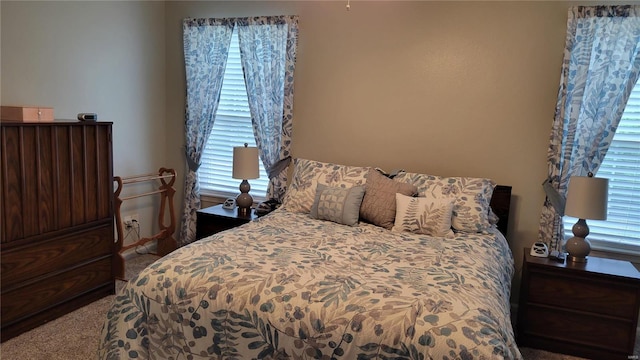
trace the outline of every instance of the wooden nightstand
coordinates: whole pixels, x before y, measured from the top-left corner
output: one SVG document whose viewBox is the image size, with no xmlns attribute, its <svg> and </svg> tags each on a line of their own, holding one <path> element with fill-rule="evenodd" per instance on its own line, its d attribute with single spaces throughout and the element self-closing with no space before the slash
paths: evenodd
<svg viewBox="0 0 640 360">
<path fill-rule="evenodd" d="M 629 262 L 589 256 L 587 263 L 558 263 L 551 259 L 534 257 L 529 254 L 529 249 L 525 249 L 517 324 L 518 336 L 518 345 L 526 347 L 531 347 L 593 359 L 626 359 L 633 354 L 640 304 L 640 272 Z"/>
<path fill-rule="evenodd" d="M 221 204 L 202 209 L 197 211 L 196 240 L 198 240 L 221 231 L 227 230 L 247 223 L 257 218 L 253 210 L 249 214 L 245 216 L 238 214 L 237 208 L 233 209 L 223 209 Z"/>
</svg>

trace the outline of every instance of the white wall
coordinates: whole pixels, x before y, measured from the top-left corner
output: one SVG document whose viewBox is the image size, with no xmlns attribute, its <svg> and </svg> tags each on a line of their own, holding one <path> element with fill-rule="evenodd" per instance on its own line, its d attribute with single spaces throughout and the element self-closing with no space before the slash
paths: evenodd
<svg viewBox="0 0 640 360">
<path fill-rule="evenodd" d="M 27 1 L 23 2 L 1 1 L 1 105 L 28 105 L 53 106 L 56 119 L 75 119 L 79 112 L 96 112 L 101 121 L 113 121 L 114 175 L 122 177 L 158 171 L 158 167 L 165 166 L 166 121 L 164 104 L 166 88 L 164 7 L 163 2 L 103 2 L 95 1 L 83 2 Z M 143 235 L 147 236 L 155 231 L 157 199 L 142 198 L 123 203 L 123 211 L 140 214 Z M 133 186 L 132 191 L 144 190 L 144 186 Z"/>
</svg>

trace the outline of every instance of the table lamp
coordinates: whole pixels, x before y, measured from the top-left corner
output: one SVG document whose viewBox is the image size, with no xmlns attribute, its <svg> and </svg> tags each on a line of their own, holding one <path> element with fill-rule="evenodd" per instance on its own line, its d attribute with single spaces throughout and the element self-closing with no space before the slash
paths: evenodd
<svg viewBox="0 0 640 360">
<path fill-rule="evenodd" d="M 593 177 L 593 173 L 589 173 L 587 177 L 581 176 L 575 176 L 570 178 L 567 197 L 566 201 L 565 214 L 579 219 L 576 224 L 571 228 L 574 236 L 567 240 L 565 247 L 568 254 L 567 258 L 569 261 L 581 263 L 587 261 L 587 257 L 591 250 L 590 242 L 586 238 L 589 233 L 589 228 L 585 219 L 600 220 L 606 220 L 607 216 L 608 186 L 608 179 Z"/>
<path fill-rule="evenodd" d="M 240 193 L 236 198 L 236 203 L 238 207 L 238 213 L 245 216 L 249 214 L 254 199 L 249 195 L 250 187 L 248 179 L 255 179 L 259 178 L 259 167 L 258 163 L 259 159 L 257 147 L 248 147 L 247 142 L 242 146 L 233 148 L 233 164 L 232 177 L 235 179 L 243 179 L 239 187 Z"/>
</svg>

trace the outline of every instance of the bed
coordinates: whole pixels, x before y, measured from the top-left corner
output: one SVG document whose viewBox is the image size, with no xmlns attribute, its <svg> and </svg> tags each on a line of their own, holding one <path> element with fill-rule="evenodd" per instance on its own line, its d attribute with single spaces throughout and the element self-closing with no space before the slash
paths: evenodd
<svg viewBox="0 0 640 360">
<path fill-rule="evenodd" d="M 390 180 L 372 168 L 344 166 L 296 158 L 293 177 L 281 208 L 248 224 L 216 234 L 181 248 L 153 263 L 130 281 L 116 297 L 104 323 L 98 353 L 102 359 L 521 359 L 511 327 L 509 303 L 511 280 L 514 271 L 512 254 L 504 236 L 511 188 L 496 185 L 489 179 L 449 178 L 404 172 Z"/>
</svg>

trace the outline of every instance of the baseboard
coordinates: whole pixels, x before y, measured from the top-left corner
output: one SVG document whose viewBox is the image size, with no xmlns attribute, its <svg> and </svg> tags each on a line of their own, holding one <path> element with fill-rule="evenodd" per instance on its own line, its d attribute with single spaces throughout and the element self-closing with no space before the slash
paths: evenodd
<svg viewBox="0 0 640 360">
<path fill-rule="evenodd" d="M 153 240 L 143 245 L 133 248 L 127 250 L 122 253 L 122 256 L 125 261 L 133 258 L 142 254 L 157 253 L 157 241 Z"/>
</svg>

